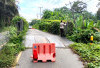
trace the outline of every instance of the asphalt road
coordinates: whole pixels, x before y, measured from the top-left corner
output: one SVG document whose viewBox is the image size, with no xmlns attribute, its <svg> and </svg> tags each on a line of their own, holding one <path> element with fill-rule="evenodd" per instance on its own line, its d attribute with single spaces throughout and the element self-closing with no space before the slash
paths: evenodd
<svg viewBox="0 0 100 68">
<path fill-rule="evenodd" d="M 68 47 L 68 45 L 74 43 L 65 38 L 63 38 L 59 36 L 48 33 L 44 32 L 34 29 L 29 29 L 29 31 L 27 33 L 25 42 L 25 46 L 28 47 L 32 47 L 32 44 L 35 43 L 55 43 L 56 45 L 56 47 Z"/>
<path fill-rule="evenodd" d="M 35 43 L 55 43 L 56 45 L 56 62 L 52 62 L 54 63 L 50 62 L 44 63 L 40 62 L 36 63 L 33 63 L 31 58 L 30 57 L 32 54 L 32 49 L 28 49 L 22 52 L 22 54 L 16 67 L 17 68 L 84 68 L 83 63 L 79 60 L 79 56 L 75 54 L 71 51 L 72 50 L 68 48 L 68 45 L 74 43 L 65 38 L 62 38 L 56 35 L 51 34 L 44 32 L 34 29 L 29 29 L 28 33 L 27 31 L 26 40 L 24 42 L 26 47 L 32 47 L 32 44 Z"/>
</svg>

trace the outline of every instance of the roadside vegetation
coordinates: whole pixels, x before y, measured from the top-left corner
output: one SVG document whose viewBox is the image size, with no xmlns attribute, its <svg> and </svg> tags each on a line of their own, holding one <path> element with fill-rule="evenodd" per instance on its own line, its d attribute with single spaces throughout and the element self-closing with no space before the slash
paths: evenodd
<svg viewBox="0 0 100 68">
<path fill-rule="evenodd" d="M 75 44 L 71 44 L 70 47 L 74 52 L 75 53 L 79 55 L 80 55 L 80 60 L 82 60 L 83 61 L 86 68 L 99 68 L 100 66 L 100 44 L 92 44 L 94 45 L 80 43 L 73 43 Z"/>
<path fill-rule="evenodd" d="M 67 5 L 63 7 L 59 8 L 55 8 L 53 11 L 46 9 L 48 10 L 44 10 L 43 15 L 41 20 L 31 20 L 33 21 L 29 23 L 32 24 L 33 24 L 33 28 L 40 29 L 40 30 L 55 34 L 60 35 L 60 31 L 59 26 L 60 26 L 60 22 L 62 19 L 64 23 L 65 21 L 67 25 L 65 28 L 66 34 L 66 38 L 67 38 L 72 41 L 76 43 L 69 46 L 73 51 L 79 55 L 80 55 L 80 59 L 85 63 L 85 67 L 88 68 L 96 68 L 100 67 L 100 60 L 99 62 L 100 55 L 99 50 L 100 52 L 100 10 L 99 8 L 96 14 L 92 14 L 92 13 L 87 11 L 86 8 L 87 8 L 87 4 L 81 1 L 77 1 L 72 4 L 71 8 L 67 8 Z M 91 35 L 95 36 L 94 37 L 94 41 L 93 42 L 95 44 L 91 45 L 89 43 L 91 42 L 90 39 Z M 34 22 L 35 21 L 37 22 Z"/>
<path fill-rule="evenodd" d="M 8 68 L 15 65 L 16 64 L 15 60 L 16 62 L 16 57 L 20 51 L 26 50 L 25 49 L 25 47 L 23 43 L 21 42 L 24 40 L 23 37 L 26 33 L 28 29 L 28 23 L 24 18 L 17 16 L 12 19 L 12 23 L 16 23 L 18 20 L 22 19 L 24 23 L 24 30 L 19 33 L 17 29 L 17 27 L 13 26 L 15 25 L 10 26 L 9 31 L 10 36 L 8 37 L 10 38 L 8 43 L 4 46 L 0 52 L 0 68 Z"/>
<path fill-rule="evenodd" d="M 0 29 L 0 34 L 2 32 L 9 31 L 9 28 L 11 27 L 2 27 L 4 28 Z"/>
<path fill-rule="evenodd" d="M 0 51 L 0 68 L 9 68 L 15 65 L 16 65 L 16 57 L 20 51 L 26 50 L 25 49 L 25 47 L 23 43 L 21 42 L 25 39 L 22 37 L 24 37 L 28 29 L 28 23 L 24 18 L 19 16 L 18 7 L 15 3 L 15 0 L 0 0 L 0 32 L 8 31 L 9 33 L 9 40 L 6 45 L 4 45 L 2 49 Z M 16 25 L 18 21 L 19 21 L 22 20 L 23 22 L 23 30 L 21 31 L 19 31 L 17 26 Z"/>
<path fill-rule="evenodd" d="M 14 16 L 19 15 L 19 13 L 17 9 L 18 9 L 18 7 L 15 3 L 15 0 L 0 0 L 0 32 L 3 31 L 7 30 L 5 28 L 10 26 L 11 25 L 11 21 Z"/>
</svg>

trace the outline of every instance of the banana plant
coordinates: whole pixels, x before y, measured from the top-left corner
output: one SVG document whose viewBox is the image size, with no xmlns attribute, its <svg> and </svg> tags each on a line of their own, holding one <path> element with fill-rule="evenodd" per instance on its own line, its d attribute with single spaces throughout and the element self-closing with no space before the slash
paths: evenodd
<svg viewBox="0 0 100 68">
<path fill-rule="evenodd" d="M 87 19 L 89 20 L 84 20 L 84 27 L 89 28 L 89 29 L 93 27 L 94 27 L 94 22 L 95 21 L 91 20 Z"/>
<path fill-rule="evenodd" d="M 83 16 L 79 16 L 81 17 L 78 17 L 75 24 L 77 28 L 82 28 L 83 24 Z"/>
</svg>

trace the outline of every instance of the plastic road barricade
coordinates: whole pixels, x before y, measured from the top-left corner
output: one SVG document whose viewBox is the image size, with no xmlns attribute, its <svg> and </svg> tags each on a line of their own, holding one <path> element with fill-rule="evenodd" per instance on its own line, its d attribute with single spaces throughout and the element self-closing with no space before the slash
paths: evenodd
<svg viewBox="0 0 100 68">
<path fill-rule="evenodd" d="M 55 44 L 53 43 L 35 43 L 37 44 L 33 44 L 33 62 L 40 62 L 38 61 L 47 62 L 48 61 L 55 62 L 56 53 L 55 50 Z"/>
</svg>

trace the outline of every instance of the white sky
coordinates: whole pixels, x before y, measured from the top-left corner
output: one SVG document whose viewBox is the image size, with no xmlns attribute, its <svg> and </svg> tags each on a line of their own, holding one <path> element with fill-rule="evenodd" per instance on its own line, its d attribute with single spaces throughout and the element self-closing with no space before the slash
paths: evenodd
<svg viewBox="0 0 100 68">
<path fill-rule="evenodd" d="M 33 19 L 39 18 L 38 19 L 40 18 L 40 8 L 39 10 L 40 5 L 42 8 L 43 6 L 42 11 L 46 9 L 54 10 L 52 9 L 57 8 L 59 8 L 65 6 L 65 4 L 69 4 L 69 1 L 72 2 L 77 0 L 16 0 L 20 2 L 18 3 L 17 3 L 19 7 L 19 11 L 20 15 L 26 18 L 28 22 L 29 20 L 29 22 Z M 82 0 L 83 2 L 87 2 L 87 9 L 88 11 L 93 13 L 94 14 L 97 12 L 98 8 L 96 7 L 99 1 L 97 0 Z"/>
</svg>

